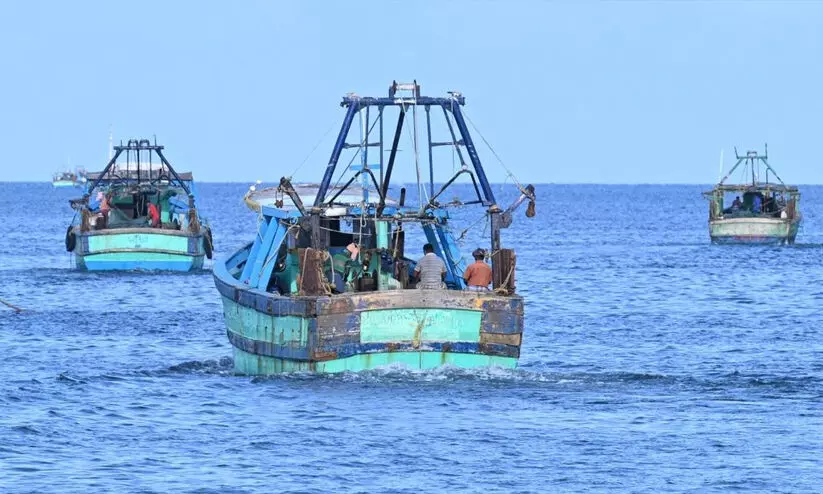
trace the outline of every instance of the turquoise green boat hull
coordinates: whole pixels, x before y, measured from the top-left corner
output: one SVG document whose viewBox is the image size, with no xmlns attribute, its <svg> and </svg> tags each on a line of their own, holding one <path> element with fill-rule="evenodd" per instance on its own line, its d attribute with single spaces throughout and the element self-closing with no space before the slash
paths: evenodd
<svg viewBox="0 0 823 494">
<path fill-rule="evenodd" d="M 185 272 L 202 268 L 205 255 L 203 233 L 196 234 L 174 230 L 162 230 L 150 228 L 131 228 L 98 230 L 82 232 L 75 228 L 74 232 L 76 240 L 74 250 L 76 267 L 81 270 L 96 271 L 130 271 L 135 270 L 156 271 L 176 271 Z"/>
<path fill-rule="evenodd" d="M 448 365 L 461 368 L 481 368 L 485 367 L 516 368 L 517 358 L 460 353 L 420 351 L 416 352 L 370 353 L 339 359 L 317 362 L 307 362 L 269 357 L 248 353 L 235 347 L 233 351 L 234 369 L 235 373 L 243 375 L 269 375 L 292 372 L 336 373 L 345 372 L 356 372 L 392 366 L 396 365 L 408 369 L 429 370 Z"/>
<path fill-rule="evenodd" d="M 55 188 L 63 188 L 74 187 L 78 185 L 73 181 L 65 180 L 64 180 L 60 180 L 56 181 L 51 182 Z"/>
<path fill-rule="evenodd" d="M 731 218 L 711 220 L 709 223 L 710 237 L 713 243 L 722 244 L 794 244 L 798 231 L 801 218 L 790 219 L 753 217 L 751 218 Z"/>
<path fill-rule="evenodd" d="M 491 293 L 445 290 L 392 290 L 338 294 L 326 296 L 284 296 L 255 289 L 241 283 L 230 274 L 248 253 L 248 245 L 227 261 L 215 262 L 214 273 L 215 283 L 221 295 L 228 338 L 233 347 L 235 373 L 247 375 L 267 375 L 285 372 L 306 372 L 331 373 L 366 370 L 395 365 L 416 369 L 431 369 L 446 365 L 463 368 L 492 367 L 515 368 L 519 357 L 523 326 L 523 299 L 518 296 L 502 296 Z"/>
</svg>

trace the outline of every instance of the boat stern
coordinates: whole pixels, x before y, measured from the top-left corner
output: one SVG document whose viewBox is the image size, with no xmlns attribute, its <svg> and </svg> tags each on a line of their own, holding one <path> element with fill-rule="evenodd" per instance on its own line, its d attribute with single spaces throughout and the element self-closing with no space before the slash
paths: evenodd
<svg viewBox="0 0 823 494">
<path fill-rule="evenodd" d="M 711 220 L 709 226 L 711 242 L 719 244 L 775 244 L 794 243 L 800 223 L 799 218 L 793 219 L 751 217 L 753 218 L 730 218 Z"/>
<path fill-rule="evenodd" d="M 464 368 L 491 367 L 515 368 L 519 357 L 524 323 L 523 299 L 518 296 L 503 296 L 488 292 L 413 289 L 344 294 L 316 297 L 285 297 L 244 286 L 230 275 L 221 261 L 215 264 L 215 282 L 222 299 L 228 338 L 233 347 L 235 373 L 247 375 L 261 375 L 300 371 L 327 373 L 368 370 L 391 365 L 399 365 L 414 369 L 430 369 L 446 365 Z"/>
<path fill-rule="evenodd" d="M 204 239 L 202 233 L 196 234 L 174 230 L 162 230 L 146 228 L 133 228 L 131 229 L 117 229 L 80 232 L 75 229 L 76 239 L 74 249 L 76 267 L 81 270 L 96 271 L 171 271 L 186 272 L 203 268 L 204 258 Z"/>
</svg>

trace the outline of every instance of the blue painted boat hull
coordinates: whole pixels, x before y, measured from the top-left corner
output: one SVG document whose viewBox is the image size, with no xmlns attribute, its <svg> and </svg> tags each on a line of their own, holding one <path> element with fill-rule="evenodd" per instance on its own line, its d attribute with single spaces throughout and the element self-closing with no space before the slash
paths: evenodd
<svg viewBox="0 0 823 494">
<path fill-rule="evenodd" d="M 92 255 L 88 256 L 76 256 L 76 267 L 81 270 L 94 271 L 168 271 L 185 272 L 202 269 L 204 261 L 204 256 L 182 256 L 178 259 L 171 258 L 167 260 L 145 259 L 134 259 L 126 260 L 107 257 L 103 255 Z"/>
<path fill-rule="evenodd" d="M 123 229 L 95 230 L 87 232 L 74 231 L 77 239 L 74 250 L 76 267 L 81 270 L 98 271 L 172 271 L 185 272 L 202 268 L 205 256 L 204 237 L 202 233 L 195 234 L 177 230 L 163 230 L 148 228 L 125 228 Z"/>
</svg>

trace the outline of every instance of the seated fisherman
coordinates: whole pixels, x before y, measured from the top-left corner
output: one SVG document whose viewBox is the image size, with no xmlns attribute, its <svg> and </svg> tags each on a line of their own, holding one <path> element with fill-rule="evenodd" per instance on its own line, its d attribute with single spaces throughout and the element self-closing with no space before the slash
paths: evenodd
<svg viewBox="0 0 823 494">
<path fill-rule="evenodd" d="M 464 272 L 463 278 L 467 285 L 466 289 L 474 291 L 489 291 L 488 287 L 492 280 L 492 270 L 484 260 L 485 256 L 485 251 L 478 247 L 472 254 L 475 260 Z"/>
<path fill-rule="evenodd" d="M 740 196 L 736 196 L 735 200 L 733 202 L 731 207 L 733 211 L 735 210 L 739 210 L 742 206 L 742 201 L 740 200 Z"/>
<path fill-rule="evenodd" d="M 417 288 L 424 289 L 441 289 L 445 288 L 444 281 L 446 273 L 446 267 L 444 261 L 435 254 L 432 244 L 428 243 L 423 246 L 424 256 L 418 261 L 414 270 L 414 275 L 417 280 Z"/>
</svg>

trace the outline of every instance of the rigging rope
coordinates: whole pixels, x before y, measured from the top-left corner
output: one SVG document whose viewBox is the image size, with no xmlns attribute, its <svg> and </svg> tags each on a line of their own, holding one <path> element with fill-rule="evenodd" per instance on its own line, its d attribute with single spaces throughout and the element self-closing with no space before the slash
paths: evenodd
<svg viewBox="0 0 823 494">
<path fill-rule="evenodd" d="M 465 109 L 463 109 L 462 112 L 466 119 L 484 143 L 490 150 L 500 164 L 506 171 L 509 177 L 511 177 L 521 192 L 525 190 L 517 178 L 513 173 L 505 164 L 488 141 L 485 138 L 470 118 Z"/>
<path fill-rule="evenodd" d="M 21 308 L 4 300 L 0 298 L 0 303 L 10 308 L 16 312 L 18 313 L 23 312 L 24 309 Z"/>
<path fill-rule="evenodd" d="M 418 200 L 421 207 L 429 201 L 428 193 L 426 191 L 421 180 L 421 172 L 419 164 L 419 155 L 417 147 L 416 128 L 416 105 L 413 109 L 413 124 L 411 128 L 407 127 L 410 139 L 411 139 L 414 153 L 418 194 Z M 405 104 L 401 103 L 400 107 L 404 115 L 407 111 Z M 425 202 L 422 201 L 425 197 Z"/>
<path fill-rule="evenodd" d="M 482 221 L 487 220 L 488 214 L 486 211 L 479 219 L 462 230 L 459 236 L 458 236 L 457 240 L 461 245 L 467 233 Z M 484 228 L 485 231 L 485 225 Z"/>
<path fill-rule="evenodd" d="M 339 124 L 335 121 L 327 130 L 305 158 L 289 176 L 289 178 L 293 177 L 305 164 L 332 130 Z"/>
</svg>

